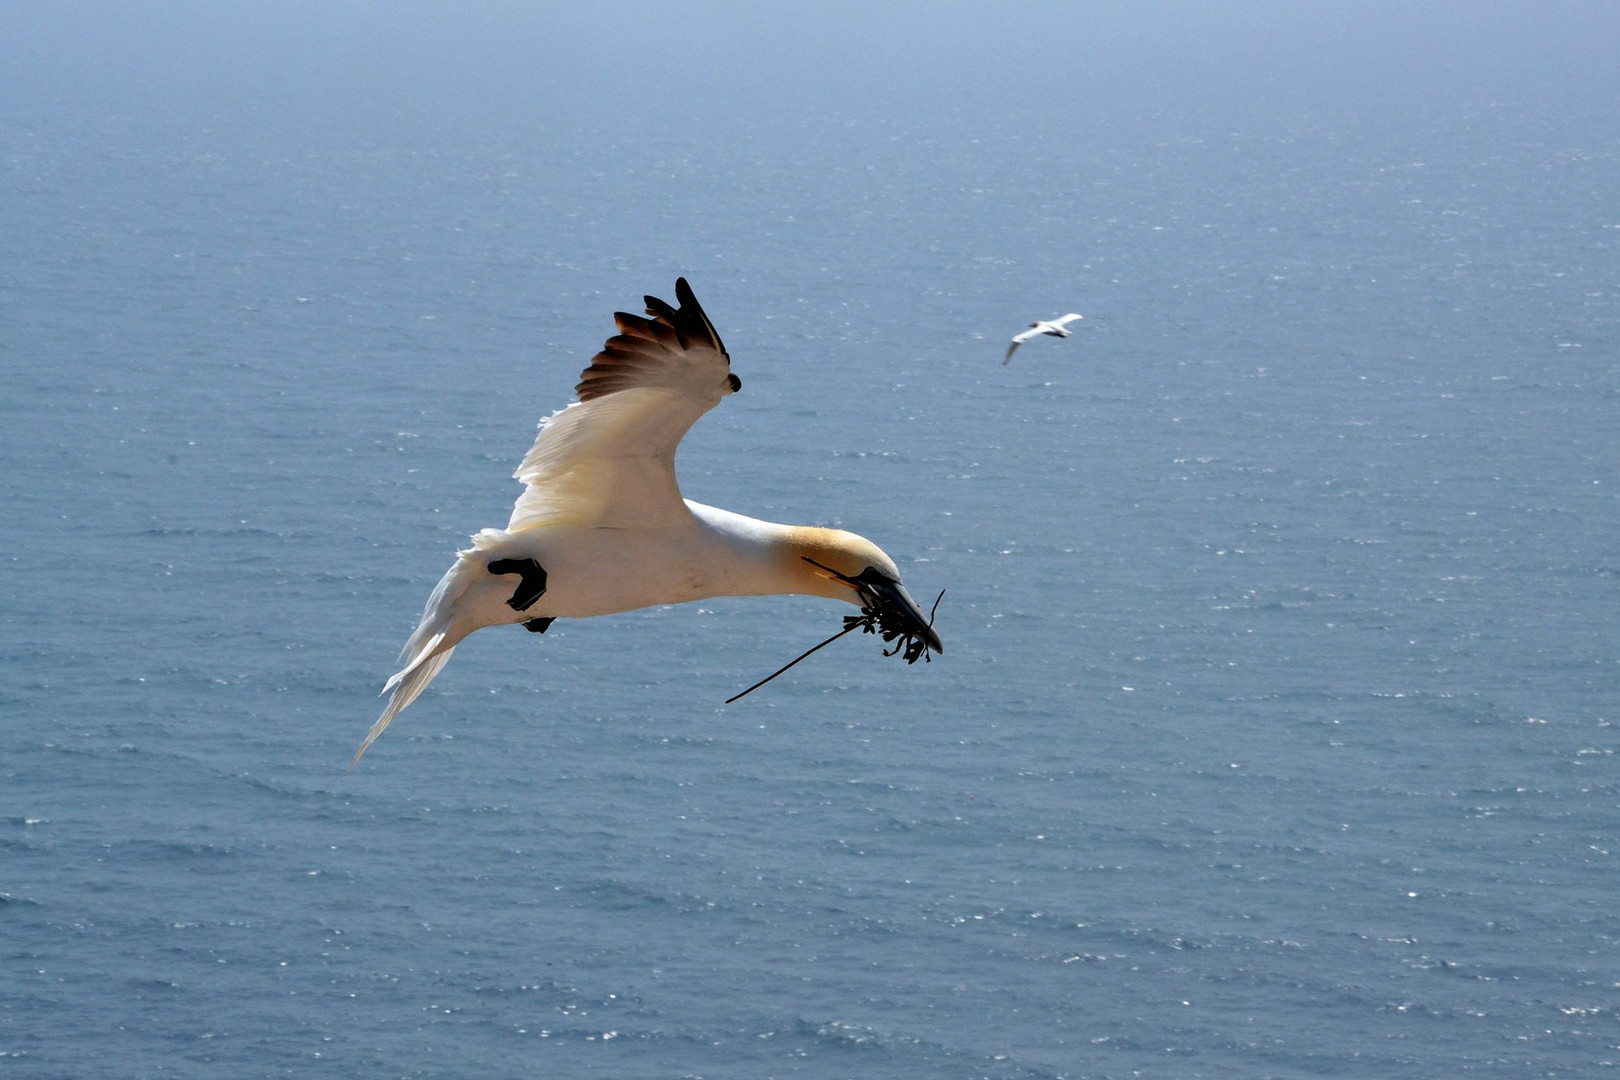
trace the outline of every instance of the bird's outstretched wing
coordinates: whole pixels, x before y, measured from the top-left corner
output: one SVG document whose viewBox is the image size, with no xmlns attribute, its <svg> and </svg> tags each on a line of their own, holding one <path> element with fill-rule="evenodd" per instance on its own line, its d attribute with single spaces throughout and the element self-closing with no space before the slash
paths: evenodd
<svg viewBox="0 0 1620 1080">
<path fill-rule="evenodd" d="M 1003 363 L 1006 365 L 1020 345 L 1043 332 L 1038 324 L 1032 324 L 1031 328 L 1018 334 L 1013 337 L 1005 355 Z"/>
<path fill-rule="evenodd" d="M 1052 325 L 1060 327 L 1065 327 L 1071 322 L 1084 319 L 1083 315 L 1076 313 L 1068 313 L 1059 318 L 1050 321 Z"/>
<path fill-rule="evenodd" d="M 514 475 L 527 486 L 515 505 L 507 529 L 514 531 L 551 523 L 606 527 L 655 527 L 685 510 L 674 472 L 674 452 L 685 433 L 699 417 L 740 386 L 720 338 L 683 277 L 676 282 L 677 309 L 652 296 L 645 297 L 648 318 L 616 312 L 617 330 L 585 370 L 576 388 L 578 401 L 542 420 L 537 439 Z"/>
</svg>

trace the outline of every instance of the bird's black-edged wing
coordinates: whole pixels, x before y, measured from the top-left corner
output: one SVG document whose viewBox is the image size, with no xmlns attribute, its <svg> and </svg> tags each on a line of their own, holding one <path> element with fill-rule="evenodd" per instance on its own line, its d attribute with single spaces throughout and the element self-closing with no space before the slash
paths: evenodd
<svg viewBox="0 0 1620 1080">
<path fill-rule="evenodd" d="M 542 421 L 537 439 L 514 475 L 527 486 L 515 504 L 508 530 L 558 523 L 621 527 L 657 527 L 671 515 L 685 512 L 674 471 L 674 455 L 681 439 L 699 417 L 739 387 L 721 339 L 684 278 L 676 282 L 677 308 L 653 296 L 646 297 L 647 317 L 615 313 L 617 329 L 582 374 L 576 390 L 579 400 Z"/>
</svg>

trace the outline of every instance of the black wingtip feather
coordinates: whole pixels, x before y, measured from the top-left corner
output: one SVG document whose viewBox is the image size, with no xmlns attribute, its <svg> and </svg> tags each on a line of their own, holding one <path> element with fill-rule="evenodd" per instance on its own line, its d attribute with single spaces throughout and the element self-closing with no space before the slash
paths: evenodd
<svg viewBox="0 0 1620 1080">
<path fill-rule="evenodd" d="M 695 345 L 712 347 L 729 362 L 729 356 L 718 333 L 699 303 L 686 279 L 678 277 L 675 293 L 681 307 L 676 308 L 658 297 L 645 295 L 647 318 L 616 311 L 614 317 L 620 333 L 610 338 L 582 374 L 575 389 L 579 401 L 585 402 L 638 384 L 636 369 L 659 362 L 648 358 L 645 351 L 648 346 L 689 348 Z M 731 393 L 740 389 L 740 379 L 728 373 L 727 388 Z"/>
<path fill-rule="evenodd" d="M 680 306 L 680 314 L 688 325 L 695 329 L 700 329 L 702 333 L 722 355 L 729 356 L 718 333 L 695 296 L 687 280 L 682 276 L 677 279 L 675 293 Z"/>
</svg>

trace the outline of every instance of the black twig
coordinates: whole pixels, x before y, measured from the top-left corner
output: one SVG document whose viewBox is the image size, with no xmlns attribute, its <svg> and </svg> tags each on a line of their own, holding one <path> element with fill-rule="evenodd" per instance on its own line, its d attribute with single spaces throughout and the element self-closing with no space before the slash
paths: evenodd
<svg viewBox="0 0 1620 1080">
<path fill-rule="evenodd" d="M 846 617 L 846 623 L 855 618 L 856 625 L 846 625 L 845 629 L 832 636 L 810 649 L 768 676 L 752 685 L 743 691 L 726 700 L 726 704 L 732 703 L 782 674 L 810 655 L 857 628 L 861 620 L 857 617 Z"/>
<path fill-rule="evenodd" d="M 913 624 L 907 621 L 902 613 L 882 603 L 880 596 L 864 581 L 841 573 L 805 556 L 800 557 L 856 589 L 861 601 L 861 615 L 843 616 L 844 629 L 813 647 L 776 671 L 726 701 L 728 705 L 772 680 L 815 652 L 857 629 L 880 636 L 885 643 L 898 640 L 892 649 L 884 649 L 884 656 L 903 655 L 908 664 L 914 664 L 919 659 L 931 663 L 931 654 L 927 641 L 918 635 Z M 942 589 L 930 613 L 928 627 L 932 628 L 935 613 L 944 594 Z"/>
</svg>

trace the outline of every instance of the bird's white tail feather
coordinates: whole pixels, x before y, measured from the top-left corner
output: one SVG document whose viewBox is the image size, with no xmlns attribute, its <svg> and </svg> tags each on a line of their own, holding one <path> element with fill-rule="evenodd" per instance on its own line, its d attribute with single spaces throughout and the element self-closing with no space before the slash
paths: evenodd
<svg viewBox="0 0 1620 1080">
<path fill-rule="evenodd" d="M 426 653 L 417 661 L 391 678 L 384 692 L 393 687 L 393 694 L 385 710 L 372 727 L 349 765 L 351 770 L 367 749 L 386 729 L 395 717 L 420 694 L 450 659 L 455 647 L 451 645 L 436 653 Z"/>
<path fill-rule="evenodd" d="M 350 764 L 351 769 L 400 712 L 413 702 L 447 663 L 455 647 L 477 625 L 464 617 L 460 602 L 474 582 L 485 574 L 482 561 L 470 559 L 474 551 L 459 553 L 457 561 L 443 576 L 426 604 L 420 622 L 400 654 L 406 665 L 386 682 L 383 693 L 393 692 L 388 705 L 372 727 Z"/>
</svg>

